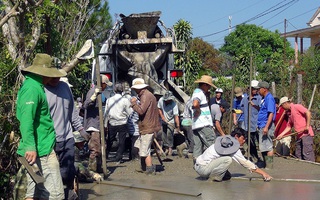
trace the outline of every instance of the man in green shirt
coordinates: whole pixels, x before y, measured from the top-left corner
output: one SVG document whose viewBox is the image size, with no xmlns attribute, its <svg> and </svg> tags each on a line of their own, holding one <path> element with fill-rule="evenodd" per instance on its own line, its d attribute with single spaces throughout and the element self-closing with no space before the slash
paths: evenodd
<svg viewBox="0 0 320 200">
<path fill-rule="evenodd" d="M 20 123 L 21 140 L 17 152 L 18 155 L 26 158 L 30 165 L 37 164 L 41 173 L 46 180 L 43 184 L 36 184 L 28 173 L 27 175 L 28 183 L 25 199 L 63 199 L 64 197 L 63 185 L 60 173 L 59 164 L 55 153 L 53 149 L 55 144 L 55 134 L 54 125 L 50 113 L 44 89 L 44 85 L 48 83 L 53 77 L 61 77 L 66 75 L 66 72 L 57 69 L 54 65 L 53 58 L 46 54 L 36 54 L 33 64 L 29 67 L 21 70 L 26 78 L 18 93 L 16 115 Z"/>
</svg>

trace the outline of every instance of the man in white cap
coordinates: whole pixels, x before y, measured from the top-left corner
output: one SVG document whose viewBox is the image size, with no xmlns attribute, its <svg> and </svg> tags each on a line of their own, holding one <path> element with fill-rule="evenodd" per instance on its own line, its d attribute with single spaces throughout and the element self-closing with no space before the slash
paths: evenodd
<svg viewBox="0 0 320 200">
<path fill-rule="evenodd" d="M 217 137 L 215 143 L 210 146 L 204 153 L 197 158 L 194 167 L 195 171 L 203 178 L 208 178 L 212 181 L 220 182 L 224 180 L 231 180 L 231 175 L 228 170 L 233 160 L 234 160 L 239 164 L 252 172 L 259 174 L 263 177 L 264 181 L 269 181 L 273 178 L 268 174 L 260 169 L 254 164 L 243 156 L 239 148 L 239 147 L 243 145 L 245 141 L 245 132 L 238 132 L 235 130 L 229 135 Z M 240 128 L 236 130 L 241 130 Z"/>
<path fill-rule="evenodd" d="M 215 87 L 212 82 L 212 77 L 207 75 L 203 75 L 200 79 L 195 81 L 195 83 L 198 83 L 198 88 L 195 89 L 191 97 L 193 102 L 192 105 L 193 112 L 192 115 L 192 128 L 194 135 L 194 148 L 193 155 L 194 159 L 201 155 L 205 147 L 209 147 L 210 145 L 214 143 L 215 138 L 215 134 L 213 132 L 213 124 L 209 106 L 207 100 L 206 95 L 211 87 Z"/>
<path fill-rule="evenodd" d="M 290 111 L 290 116 L 287 125 L 286 129 L 280 133 L 276 139 L 278 140 L 282 139 L 285 134 L 293 127 L 297 133 L 297 137 L 295 155 L 300 159 L 306 160 L 310 161 L 315 162 L 315 156 L 313 148 L 313 143 L 314 133 L 312 128 L 310 124 L 311 122 L 311 112 L 306 108 L 300 104 L 297 104 L 291 103 L 288 97 L 281 97 L 279 105 L 282 106 L 286 111 Z"/>
<path fill-rule="evenodd" d="M 96 86 L 92 87 L 88 92 L 86 96 L 86 100 L 84 102 L 83 106 L 85 110 L 84 122 L 85 130 L 90 133 L 91 133 L 91 137 L 89 143 L 88 142 L 90 154 L 89 157 L 89 169 L 95 172 L 99 172 L 101 169 L 101 151 L 100 130 L 99 108 L 97 98 L 98 94 L 99 94 L 107 88 L 107 86 L 112 86 L 112 83 L 106 75 L 101 75 L 101 89 Z"/>
<path fill-rule="evenodd" d="M 215 96 L 210 99 L 209 105 L 211 106 L 213 104 L 219 104 L 223 102 L 226 102 L 226 100 L 222 98 L 223 93 L 223 89 L 221 88 L 216 88 L 215 92 Z"/>
<path fill-rule="evenodd" d="M 24 73 L 26 79 L 18 92 L 16 116 L 20 123 L 21 139 L 18 147 L 17 154 L 25 158 L 30 165 L 37 164 L 41 173 L 46 180 L 43 184 L 36 184 L 29 174 L 27 174 L 27 178 L 28 184 L 25 199 L 64 199 L 64 194 L 62 181 L 60 173 L 59 164 L 54 148 L 56 140 L 56 135 L 47 100 L 43 87 L 54 77 L 62 77 L 66 75 L 66 72 L 58 70 L 54 64 L 53 58 L 46 54 L 36 54 L 36 55 L 31 66 L 22 70 L 23 75 Z"/>
<path fill-rule="evenodd" d="M 258 87 L 259 81 L 255 80 L 251 80 L 251 92 L 250 96 L 246 96 L 246 97 L 242 99 L 241 106 L 241 110 L 243 114 L 244 121 L 243 126 L 244 124 L 243 128 L 247 133 L 249 129 L 250 131 L 250 141 L 247 141 L 247 143 L 250 142 L 250 153 L 252 157 L 255 161 L 259 161 L 261 160 L 259 156 L 258 157 L 257 147 L 256 143 L 258 143 L 258 134 L 257 129 L 258 113 L 260 108 L 259 106 L 261 102 L 262 97 L 258 94 Z M 251 111 L 249 114 L 249 107 L 251 107 Z M 249 119 L 250 121 L 250 128 L 249 125 Z"/>
<path fill-rule="evenodd" d="M 152 163 L 151 150 L 151 146 L 153 142 L 154 136 L 157 132 L 161 130 L 160 120 L 159 119 L 159 112 L 157 106 L 157 102 L 156 98 L 147 88 L 148 86 L 142 78 L 135 78 L 132 82 L 132 89 L 137 93 L 140 103 L 137 102 L 138 98 L 131 98 L 131 105 L 134 111 L 136 111 L 139 115 L 139 123 L 140 139 L 139 137 L 140 144 L 139 153 L 141 161 L 141 170 L 148 174 L 155 174 L 156 170 L 155 166 Z"/>
</svg>

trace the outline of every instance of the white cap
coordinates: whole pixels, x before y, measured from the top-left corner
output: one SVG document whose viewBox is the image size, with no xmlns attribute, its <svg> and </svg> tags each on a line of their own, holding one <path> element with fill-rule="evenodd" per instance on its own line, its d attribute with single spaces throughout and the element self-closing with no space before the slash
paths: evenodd
<svg viewBox="0 0 320 200">
<path fill-rule="evenodd" d="M 289 97 L 282 97 L 279 102 L 279 106 L 280 106 L 284 103 L 290 101 L 288 98 Z"/>
<path fill-rule="evenodd" d="M 215 93 L 223 93 L 223 90 L 221 88 L 217 88 L 215 91 Z"/>
<path fill-rule="evenodd" d="M 258 87 L 259 81 L 255 80 L 254 80 L 252 80 L 251 83 L 251 87 L 256 88 L 260 88 Z"/>
</svg>

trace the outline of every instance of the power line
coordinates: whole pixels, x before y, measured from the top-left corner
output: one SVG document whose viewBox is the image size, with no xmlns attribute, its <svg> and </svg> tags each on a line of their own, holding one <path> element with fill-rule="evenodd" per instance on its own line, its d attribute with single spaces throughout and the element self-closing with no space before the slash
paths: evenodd
<svg viewBox="0 0 320 200">
<path fill-rule="evenodd" d="M 299 1 L 300 0 L 292 0 L 289 2 L 281 6 L 274 9 L 271 9 L 279 5 L 280 4 L 281 4 L 285 1 L 287 0 L 285 0 L 269 8 L 263 12 L 249 19 L 242 23 L 240 24 L 244 24 L 257 19 L 266 15 L 279 9 L 289 5 L 292 3 L 295 3 Z M 201 38 L 207 37 L 221 33 L 227 30 L 229 30 L 229 28 L 225 29 L 223 29 L 223 30 L 206 35 L 202 36 L 198 36 Z M 234 28 L 238 25 L 235 25 L 230 28 Z"/>
</svg>

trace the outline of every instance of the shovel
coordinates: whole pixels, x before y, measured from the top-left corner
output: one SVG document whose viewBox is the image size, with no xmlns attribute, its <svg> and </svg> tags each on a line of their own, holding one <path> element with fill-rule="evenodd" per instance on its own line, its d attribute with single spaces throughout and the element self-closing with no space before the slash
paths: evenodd
<svg viewBox="0 0 320 200">
<path fill-rule="evenodd" d="M 165 158 L 161 161 L 166 162 L 172 162 L 173 160 L 169 158 L 167 158 L 167 157 L 163 150 L 155 138 L 154 139 L 154 143 L 159 150 L 160 150 L 161 153 Z M 157 151 L 155 148 L 156 152 L 157 152 Z"/>
</svg>

